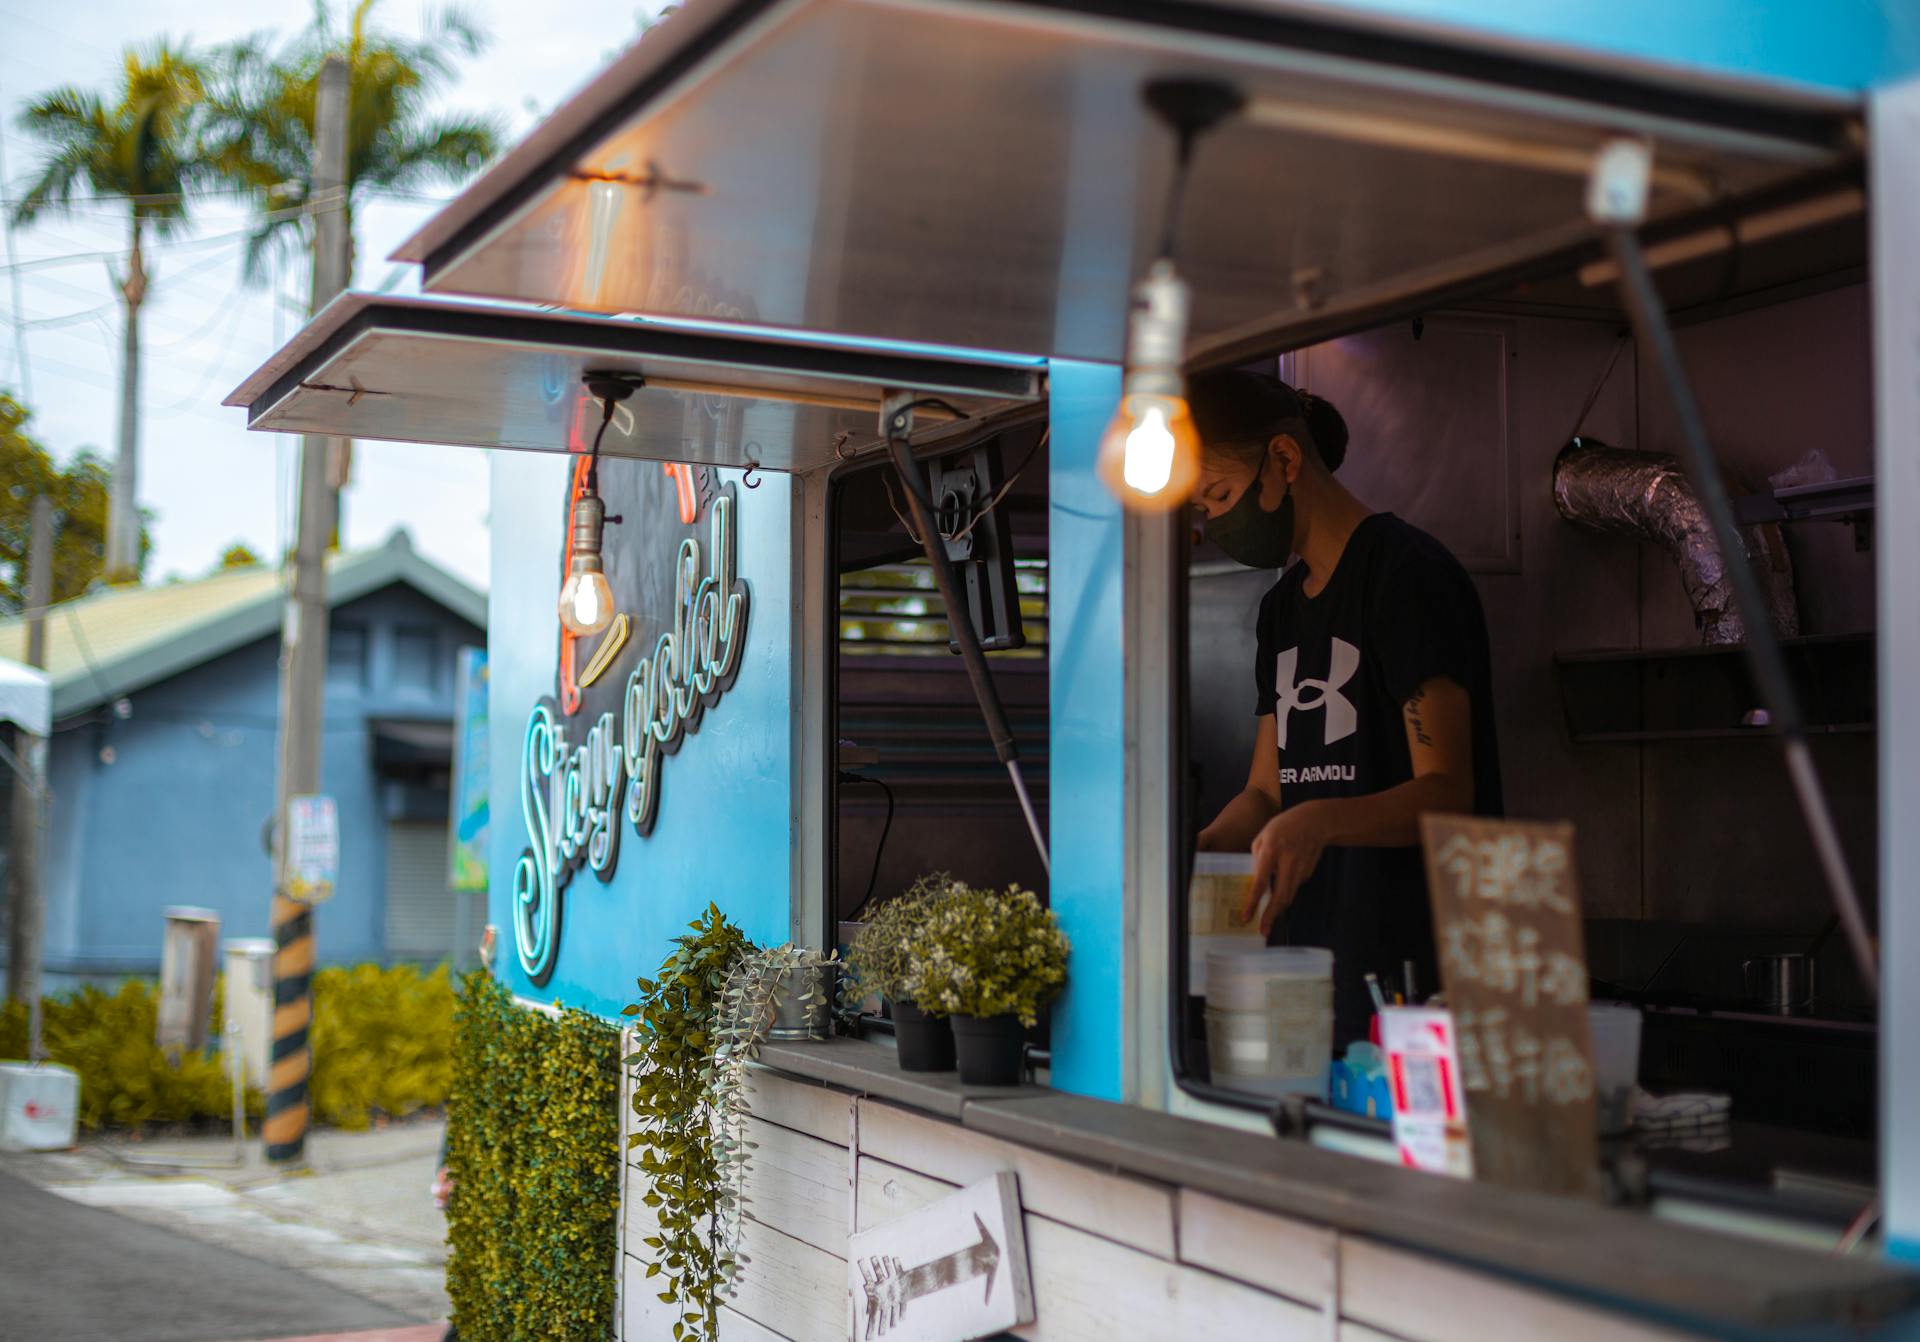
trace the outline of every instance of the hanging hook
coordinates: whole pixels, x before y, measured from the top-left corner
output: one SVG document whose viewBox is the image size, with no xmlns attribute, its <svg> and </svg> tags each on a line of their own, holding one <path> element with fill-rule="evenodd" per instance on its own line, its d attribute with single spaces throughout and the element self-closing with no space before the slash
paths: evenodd
<svg viewBox="0 0 1920 1342">
<path fill-rule="evenodd" d="M 759 463 L 749 459 L 742 478 L 742 485 L 748 489 L 758 489 L 762 482 L 755 479 L 755 473 L 759 468 Z"/>
</svg>

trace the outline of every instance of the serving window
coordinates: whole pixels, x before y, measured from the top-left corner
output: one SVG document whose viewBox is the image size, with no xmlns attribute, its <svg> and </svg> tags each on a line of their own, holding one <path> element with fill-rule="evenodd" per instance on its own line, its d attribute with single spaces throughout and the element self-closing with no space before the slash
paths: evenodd
<svg viewBox="0 0 1920 1342">
<path fill-rule="evenodd" d="M 1018 884 L 1047 897 L 1047 875 L 951 642 L 951 627 L 891 464 L 877 461 L 842 469 L 829 486 L 828 527 L 835 634 L 829 732 L 837 753 L 829 846 L 831 910 L 836 923 L 857 921 L 872 902 L 900 893 L 924 875 L 945 872 L 981 888 Z M 954 560 L 1019 751 L 1021 768 L 1044 832 L 1048 811 L 1049 674 L 1047 452 L 1041 427 L 1032 426 L 978 436 L 923 458 L 950 559 Z"/>
<path fill-rule="evenodd" d="M 1876 1014 L 1833 921 L 1821 873 L 1737 643 L 1725 637 L 1681 546 L 1618 518 L 1586 518 L 1555 480 L 1570 441 L 1618 450 L 1617 469 L 1672 451 L 1677 434 L 1670 408 L 1603 292 L 1568 284 L 1373 328 L 1253 365 L 1338 406 L 1351 438 L 1337 478 L 1374 510 L 1389 511 L 1441 541 L 1469 573 L 1487 622 L 1506 816 L 1572 823 L 1596 1080 L 1627 1067 L 1640 1095 L 1617 1118 L 1640 1117 L 1633 1133 L 1602 1133 L 1609 1195 L 1722 1227 L 1755 1229 L 1830 1251 L 1854 1232 L 1876 1196 Z M 1190 851 L 1194 837 L 1246 783 L 1255 734 L 1256 617 L 1279 572 L 1243 568 L 1183 524 L 1170 625 L 1184 633 L 1176 786 L 1167 799 L 1180 831 L 1171 868 L 1168 1046 L 1183 1106 L 1230 1106 L 1294 1135 L 1391 1159 L 1391 1085 L 1337 1038 L 1334 1071 L 1278 1085 L 1254 1025 L 1225 1016 L 1205 991 L 1236 949 L 1264 944 L 1236 920 L 1247 859 Z M 1730 299 L 1697 267 L 1665 276 L 1683 354 L 1747 519 L 1787 491 L 1871 474 L 1868 290 L 1838 265 L 1781 302 Z M 1814 755 L 1841 817 L 1848 857 L 1871 889 L 1876 837 L 1872 551 L 1856 515 L 1836 509 L 1819 520 L 1754 523 L 1744 534 L 1772 570 L 1776 624 L 1814 729 Z M 1624 1018 L 1638 1025 L 1637 1055 L 1617 1062 Z M 1841 256 L 1831 238 L 1808 244 L 1808 257 Z M 1420 1002 L 1445 985 L 1421 980 L 1410 991 Z M 1244 1007 L 1244 981 L 1216 990 Z M 1386 1001 L 1409 987 L 1382 975 Z"/>
</svg>

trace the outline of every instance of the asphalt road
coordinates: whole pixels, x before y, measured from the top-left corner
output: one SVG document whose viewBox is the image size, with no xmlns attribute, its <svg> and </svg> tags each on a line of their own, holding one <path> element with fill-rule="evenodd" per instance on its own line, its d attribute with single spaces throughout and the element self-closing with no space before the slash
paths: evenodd
<svg viewBox="0 0 1920 1342">
<path fill-rule="evenodd" d="M 414 1322 L 396 1311 L 308 1275 L 170 1231 L 165 1226 L 82 1205 L 0 1171 L 0 1340 L 7 1342 L 224 1342 L 392 1327 Z"/>
</svg>

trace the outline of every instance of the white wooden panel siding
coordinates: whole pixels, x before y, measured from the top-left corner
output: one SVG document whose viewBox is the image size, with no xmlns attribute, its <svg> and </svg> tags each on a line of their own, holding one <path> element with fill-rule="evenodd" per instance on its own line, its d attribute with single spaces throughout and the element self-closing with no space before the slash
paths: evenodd
<svg viewBox="0 0 1920 1342">
<path fill-rule="evenodd" d="M 1341 1315 L 1403 1335 L 1414 1342 L 1607 1342 L 1680 1342 L 1686 1335 L 1572 1304 L 1550 1295 L 1355 1238 L 1343 1237 L 1340 1246 Z"/>
<path fill-rule="evenodd" d="M 816 1247 L 844 1257 L 848 1231 L 851 1171 L 847 1148 L 754 1119 L 746 1123 L 746 1139 L 759 1145 L 752 1153 L 745 1189 L 748 1209 L 759 1221 Z"/>
<path fill-rule="evenodd" d="M 393 821 L 387 825 L 385 931 L 386 954 L 390 960 L 435 963 L 450 956 L 455 936 L 455 898 L 448 882 L 449 840 L 447 824 Z"/>
<path fill-rule="evenodd" d="M 789 1079 L 761 1068 L 754 1068 L 749 1074 L 747 1090 L 749 1107 L 758 1118 L 844 1147 L 848 1143 L 852 1095 L 828 1087 Z"/>
<path fill-rule="evenodd" d="M 1167 1259 L 1175 1257 L 1172 1190 L 987 1137 L 959 1127 L 867 1099 L 858 1100 L 860 1152 L 900 1167 L 923 1172 L 957 1186 L 969 1185 L 1004 1169 L 1018 1174 L 1023 1208 Z"/>
<path fill-rule="evenodd" d="M 1323 1313 L 1209 1273 L 1172 1263 L 1029 1211 L 1024 1220 L 1037 1317 L 1035 1323 L 1013 1330 L 1012 1336 L 1039 1342 L 1123 1342 L 1127 1339 L 1257 1339 L 1261 1342 L 1326 1342 L 1329 1327 Z M 936 1202 L 954 1190 L 946 1182 L 863 1155 L 858 1164 L 856 1225 L 863 1231 Z M 862 1114 L 863 1143 L 868 1117 Z"/>
<path fill-rule="evenodd" d="M 658 1300 L 658 1288 L 644 1289 L 634 1268 L 634 1261 L 628 1259 L 623 1277 L 632 1276 L 632 1289 L 625 1292 L 619 1315 L 621 1337 L 631 1342 L 671 1342 L 673 1325 L 681 1316 L 680 1307 Z M 724 1306 L 719 1313 L 719 1342 L 792 1342 L 788 1338 Z"/>
<path fill-rule="evenodd" d="M 1180 1260 L 1292 1298 L 1317 1308 L 1335 1307 L 1337 1235 L 1328 1230 L 1272 1215 L 1185 1188 L 1178 1193 L 1178 1243 Z"/>
<path fill-rule="evenodd" d="M 848 1336 L 849 1315 L 845 1258 L 828 1253 L 749 1218 L 743 1221 L 741 1249 L 750 1261 L 741 1271 L 731 1307 L 740 1314 L 798 1342 L 840 1342 Z"/>
</svg>

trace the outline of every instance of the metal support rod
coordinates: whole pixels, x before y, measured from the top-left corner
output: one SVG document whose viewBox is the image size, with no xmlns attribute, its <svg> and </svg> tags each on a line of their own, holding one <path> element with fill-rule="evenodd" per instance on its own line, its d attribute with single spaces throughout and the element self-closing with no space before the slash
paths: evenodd
<svg viewBox="0 0 1920 1342">
<path fill-rule="evenodd" d="M 1760 698 L 1781 740 L 1791 782 L 1859 973 L 1871 997 L 1879 997 L 1877 955 L 1852 876 L 1806 739 L 1800 706 L 1770 619 L 1766 602 L 1743 541 L 1661 301 L 1633 228 L 1616 224 L 1605 229 L 1606 244 L 1618 273 L 1620 293 L 1640 342 L 1652 356 L 1666 386 L 1681 428 L 1681 461 L 1721 549 L 1747 634 L 1746 655 Z"/>
<path fill-rule="evenodd" d="M 908 436 L 912 421 L 911 403 L 894 404 L 890 401 L 882 415 L 882 432 L 907 501 L 908 510 L 924 550 L 972 688 L 999 760 L 1007 768 L 1044 869 L 1050 877 L 1050 855 L 1018 763 L 1018 750 L 994 682 L 933 514 L 924 474 L 913 455 Z"/>
<path fill-rule="evenodd" d="M 298 530 L 291 589 L 282 631 L 279 772 L 275 807 L 276 829 L 272 923 L 275 940 L 273 1045 L 263 1134 L 268 1161 L 292 1163 L 302 1159 L 308 1123 L 309 1032 L 314 945 L 311 906 L 287 897 L 289 799 L 318 792 L 320 786 L 324 688 L 329 617 L 324 560 L 334 528 L 334 495 L 327 478 L 331 439 L 310 435 L 302 439 L 299 458 Z M 348 247 L 345 202 L 349 70 L 343 58 L 329 57 L 321 68 L 317 89 L 313 197 L 325 204 L 315 214 L 315 245 L 310 310 L 316 312 L 346 286 Z"/>
</svg>

